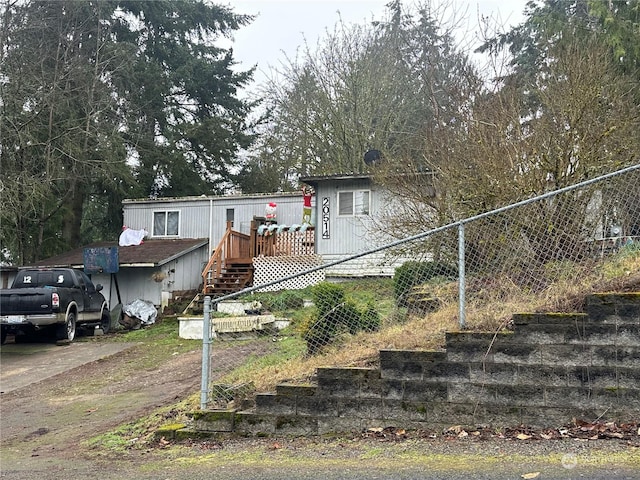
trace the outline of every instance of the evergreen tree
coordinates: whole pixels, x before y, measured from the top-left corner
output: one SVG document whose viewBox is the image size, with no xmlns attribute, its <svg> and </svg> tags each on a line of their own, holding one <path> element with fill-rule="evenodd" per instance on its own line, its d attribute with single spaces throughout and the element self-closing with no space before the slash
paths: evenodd
<svg viewBox="0 0 640 480">
<path fill-rule="evenodd" d="M 233 51 L 218 48 L 215 41 L 248 23 L 252 17 L 236 15 L 228 8 L 197 0 L 175 1 L 15 1 L 3 0 L 0 4 L 1 25 L 0 132 L 0 160 L 2 171 L 0 178 L 1 224 L 0 249 L 17 264 L 26 264 L 94 240 L 117 237 L 121 224 L 121 202 L 124 197 L 155 195 L 194 195 L 223 192 L 233 181 L 232 172 L 238 152 L 252 143 L 246 119 L 253 105 L 238 98 L 237 91 L 251 81 L 252 72 L 234 73 Z"/>
</svg>

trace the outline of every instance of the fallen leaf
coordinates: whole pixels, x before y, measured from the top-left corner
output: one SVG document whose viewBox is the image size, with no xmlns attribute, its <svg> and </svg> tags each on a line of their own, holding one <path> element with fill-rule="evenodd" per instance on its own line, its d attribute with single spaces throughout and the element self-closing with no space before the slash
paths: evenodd
<svg viewBox="0 0 640 480">
<path fill-rule="evenodd" d="M 271 447 L 272 450 L 277 450 L 282 448 L 282 446 L 278 443 L 276 442 L 272 444 Z"/>
<path fill-rule="evenodd" d="M 523 434 L 525 433 L 521 433 L 517 435 L 516 438 L 520 440 L 527 440 L 533 437 L 531 435 Z M 536 478 L 534 477 L 528 477 L 531 478 Z"/>
<path fill-rule="evenodd" d="M 542 439 L 549 440 L 553 438 L 553 436 L 551 435 L 546 434 L 542 433 L 541 432 L 540 436 Z"/>
<path fill-rule="evenodd" d="M 401 436 L 406 434 L 406 431 L 404 429 L 400 429 L 395 432 L 395 433 L 397 436 Z"/>
<path fill-rule="evenodd" d="M 458 435 L 459 438 L 463 438 L 468 436 L 469 434 L 464 430 L 462 430 Z"/>
<path fill-rule="evenodd" d="M 383 428 L 379 427 L 373 427 L 368 429 L 368 432 L 375 433 L 381 433 L 383 430 Z"/>
<path fill-rule="evenodd" d="M 532 479 L 537 478 L 540 474 L 540 472 L 533 472 L 529 473 L 523 474 L 520 476 L 524 479 Z"/>
</svg>

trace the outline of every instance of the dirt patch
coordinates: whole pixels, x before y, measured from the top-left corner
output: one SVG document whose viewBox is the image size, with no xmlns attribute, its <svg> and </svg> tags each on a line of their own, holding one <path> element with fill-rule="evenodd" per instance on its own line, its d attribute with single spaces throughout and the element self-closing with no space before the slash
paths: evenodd
<svg viewBox="0 0 640 480">
<path fill-rule="evenodd" d="M 82 366 L 8 393 L 1 394 L 0 415 L 2 425 L 0 443 L 5 461 L 14 456 L 27 457 L 52 455 L 61 458 L 77 455 L 81 442 L 148 415 L 156 409 L 174 404 L 200 391 L 202 358 L 200 349 L 169 355 L 161 355 L 154 363 L 152 346 L 140 344 L 117 354 Z M 231 357 L 238 365 L 250 354 L 255 354 L 257 347 L 251 343 L 228 347 L 213 353 L 212 361 L 216 362 L 216 356 L 224 355 L 226 363 Z"/>
</svg>

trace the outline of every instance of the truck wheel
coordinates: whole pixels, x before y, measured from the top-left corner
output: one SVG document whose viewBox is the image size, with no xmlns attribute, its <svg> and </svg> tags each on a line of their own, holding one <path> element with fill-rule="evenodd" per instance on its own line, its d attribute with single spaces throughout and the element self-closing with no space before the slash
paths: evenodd
<svg viewBox="0 0 640 480">
<path fill-rule="evenodd" d="M 111 317 L 109 312 L 107 311 L 103 311 L 101 319 L 100 326 L 101 330 L 102 328 L 103 334 L 108 334 L 110 330 L 111 324 Z"/>
<path fill-rule="evenodd" d="M 76 316 L 74 312 L 70 312 L 67 316 L 66 320 L 64 324 L 58 326 L 57 333 L 57 339 L 63 341 L 67 341 L 71 342 L 74 340 L 76 331 Z"/>
</svg>

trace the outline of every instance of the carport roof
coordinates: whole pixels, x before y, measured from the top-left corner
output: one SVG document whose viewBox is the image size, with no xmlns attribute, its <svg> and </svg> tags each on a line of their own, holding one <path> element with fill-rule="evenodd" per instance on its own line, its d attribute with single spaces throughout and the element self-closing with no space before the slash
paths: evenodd
<svg viewBox="0 0 640 480">
<path fill-rule="evenodd" d="M 207 244 L 209 239 L 150 239 L 137 246 L 118 247 L 118 242 L 112 241 L 98 242 L 75 249 L 59 255 L 35 262 L 32 266 L 53 267 L 71 267 L 80 268 L 84 266 L 84 248 L 119 247 L 118 258 L 120 267 L 150 267 L 159 266 L 189 253 Z"/>
</svg>

